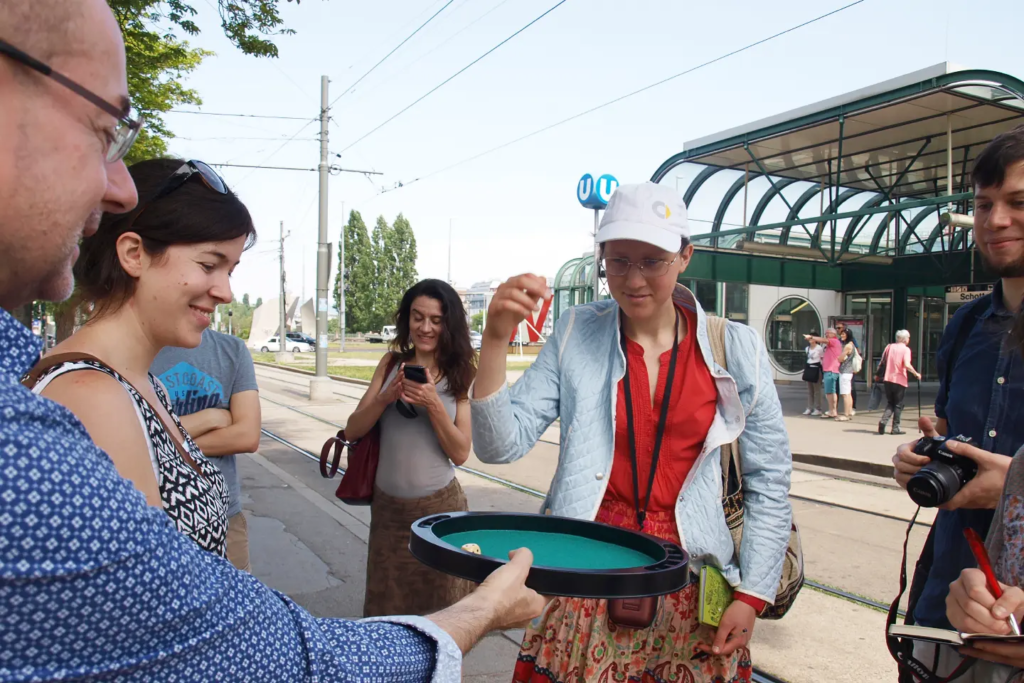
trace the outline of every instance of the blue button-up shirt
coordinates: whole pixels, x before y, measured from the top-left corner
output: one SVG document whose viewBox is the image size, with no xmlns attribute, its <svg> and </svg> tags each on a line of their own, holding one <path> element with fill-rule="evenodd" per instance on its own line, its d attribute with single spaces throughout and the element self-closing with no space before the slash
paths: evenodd
<svg viewBox="0 0 1024 683">
<path fill-rule="evenodd" d="M 58 680 L 207 681 L 459 681 L 462 656 L 452 639 L 428 620 L 417 617 L 356 621 L 315 618 L 288 598 L 198 546 L 176 530 L 165 512 L 150 506 L 130 482 L 120 477 L 108 456 L 93 444 L 83 426 L 68 410 L 25 389 L 18 380 L 38 360 L 40 347 L 34 334 L 0 308 L 0 681 Z"/>
<path fill-rule="evenodd" d="M 1024 444 L 1024 421 L 1019 413 L 1024 401 L 1024 365 L 1020 350 L 1010 337 L 1014 315 L 1003 306 L 1002 283 L 995 285 L 990 303 L 968 304 L 985 306 L 957 358 L 953 369 L 950 388 L 945 385 L 945 374 L 957 333 L 964 319 L 968 305 L 957 311 L 944 332 L 937 357 L 940 386 L 935 408 L 937 417 L 947 419 L 949 436 L 967 435 L 984 450 L 1011 456 Z M 964 527 L 973 528 L 984 538 L 993 517 L 993 510 L 960 509 L 955 511 L 938 511 L 934 530 L 934 561 L 922 594 L 915 610 L 915 621 L 924 626 L 951 628 L 946 616 L 945 600 L 951 582 L 958 578 L 962 569 L 977 566 L 963 535 Z"/>
</svg>

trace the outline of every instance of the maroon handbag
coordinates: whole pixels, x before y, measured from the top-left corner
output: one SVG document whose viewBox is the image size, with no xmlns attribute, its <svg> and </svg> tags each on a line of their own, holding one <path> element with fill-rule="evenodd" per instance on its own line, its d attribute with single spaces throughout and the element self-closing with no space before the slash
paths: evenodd
<svg viewBox="0 0 1024 683">
<path fill-rule="evenodd" d="M 369 433 L 354 442 L 348 442 L 344 429 L 338 431 L 337 435 L 330 438 L 323 445 L 320 456 L 320 472 L 324 478 L 333 478 L 339 469 L 342 450 L 348 449 L 347 467 L 336 491 L 336 497 L 349 505 L 368 505 L 372 503 L 375 481 L 379 460 L 380 438 L 380 427 L 378 422 Z M 393 356 L 384 373 L 385 378 L 390 374 L 396 363 Z"/>
</svg>

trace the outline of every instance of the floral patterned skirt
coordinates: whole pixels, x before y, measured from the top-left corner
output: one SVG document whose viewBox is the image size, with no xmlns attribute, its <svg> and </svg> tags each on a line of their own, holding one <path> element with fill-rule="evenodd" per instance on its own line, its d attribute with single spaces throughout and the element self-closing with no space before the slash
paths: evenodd
<svg viewBox="0 0 1024 683">
<path fill-rule="evenodd" d="M 681 591 L 661 598 L 654 621 L 648 629 L 632 629 L 618 626 L 607 620 L 607 600 L 568 598 L 555 598 L 542 615 L 532 622 L 526 632 L 514 673 L 513 683 L 608 683 L 620 681 L 699 683 L 749 683 L 753 675 L 749 648 L 741 648 L 731 655 L 692 660 L 697 643 L 712 644 L 716 629 L 700 624 L 698 617 L 699 586 L 696 581 Z M 596 521 L 631 529 L 637 529 L 635 510 L 629 504 L 605 498 Z M 644 530 L 655 536 L 679 543 L 673 511 L 650 511 Z"/>
</svg>

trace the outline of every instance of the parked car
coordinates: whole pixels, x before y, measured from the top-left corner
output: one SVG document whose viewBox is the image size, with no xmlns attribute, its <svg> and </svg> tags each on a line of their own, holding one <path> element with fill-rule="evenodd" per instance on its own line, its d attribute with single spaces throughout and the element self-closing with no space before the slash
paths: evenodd
<svg viewBox="0 0 1024 683">
<path fill-rule="evenodd" d="M 289 343 L 292 341 L 304 342 L 314 347 L 315 349 L 315 340 L 309 335 L 297 332 L 287 332 L 286 337 Z"/>
<path fill-rule="evenodd" d="M 482 334 L 475 331 L 470 331 L 470 337 L 471 345 L 474 350 L 480 350 L 482 345 Z"/>
<path fill-rule="evenodd" d="M 314 351 L 314 345 L 303 340 L 294 339 L 290 337 L 286 337 L 285 349 L 294 353 L 302 353 Z M 277 334 L 260 344 L 250 344 L 251 348 L 258 350 L 264 353 L 271 352 L 276 352 L 280 350 Z"/>
</svg>

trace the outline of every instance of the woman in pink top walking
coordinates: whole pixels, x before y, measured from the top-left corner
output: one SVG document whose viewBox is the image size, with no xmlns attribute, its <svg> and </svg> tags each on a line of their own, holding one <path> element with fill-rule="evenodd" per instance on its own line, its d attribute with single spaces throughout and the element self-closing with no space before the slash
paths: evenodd
<svg viewBox="0 0 1024 683">
<path fill-rule="evenodd" d="M 904 404 L 905 393 L 908 385 L 908 372 L 912 374 L 920 381 L 921 376 L 914 368 L 911 363 L 912 352 L 909 346 L 910 334 L 908 330 L 899 330 L 895 336 L 896 342 L 887 346 L 883 352 L 884 374 L 884 386 L 887 405 L 878 426 L 878 434 L 884 434 L 886 426 L 891 416 L 893 420 L 891 434 L 905 434 L 900 428 L 900 419 Z"/>
</svg>

